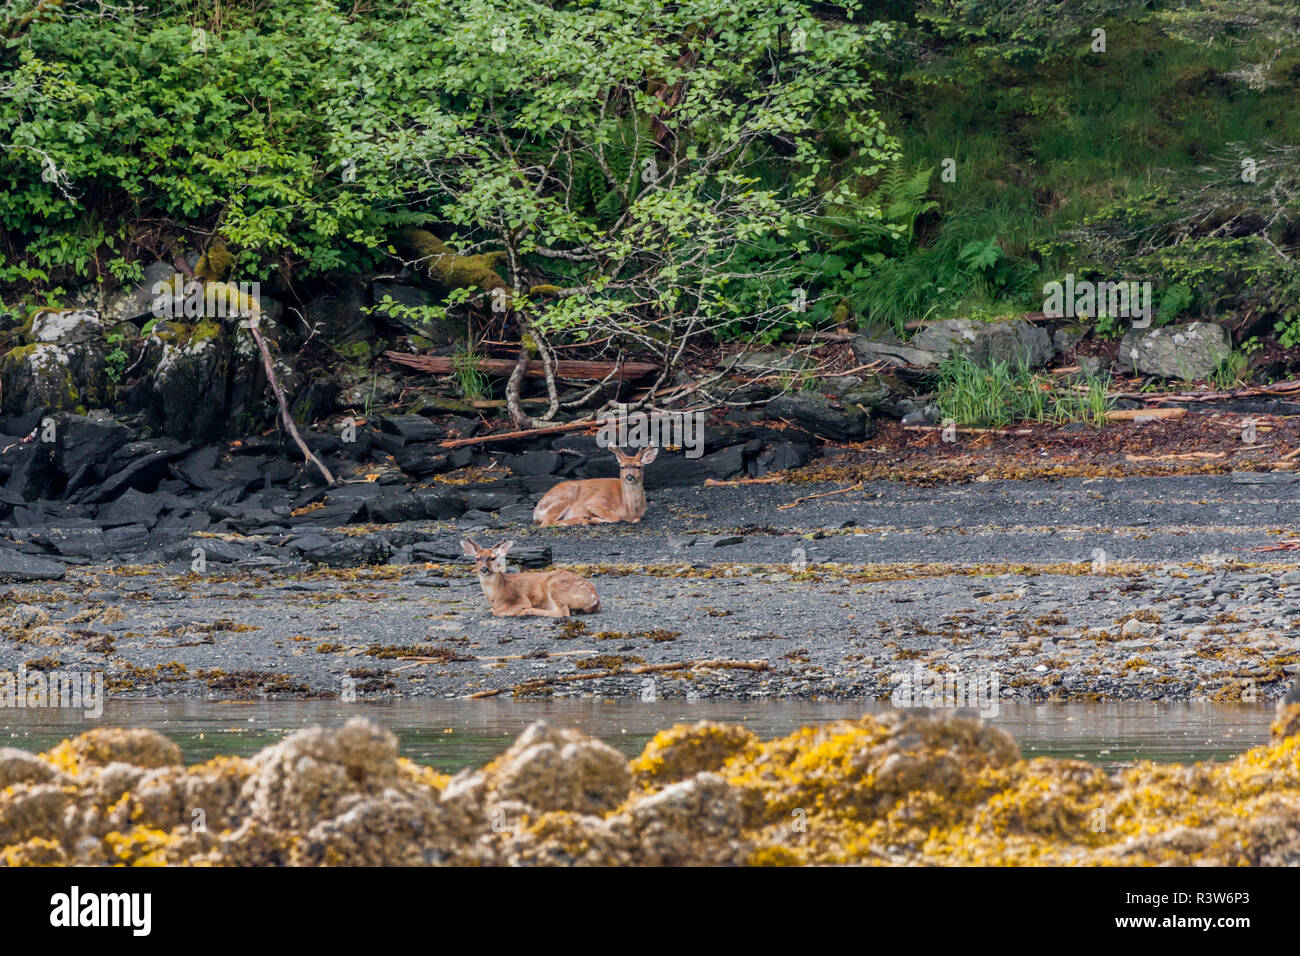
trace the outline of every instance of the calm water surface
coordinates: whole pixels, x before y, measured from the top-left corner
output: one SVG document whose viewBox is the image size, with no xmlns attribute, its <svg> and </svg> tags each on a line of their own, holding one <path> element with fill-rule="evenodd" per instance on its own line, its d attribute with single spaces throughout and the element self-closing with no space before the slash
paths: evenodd
<svg viewBox="0 0 1300 956">
<path fill-rule="evenodd" d="M 854 717 L 883 709 L 877 702 L 730 701 L 398 701 L 342 703 L 337 701 L 267 701 L 249 702 L 121 700 L 107 703 L 102 719 L 86 719 L 80 712 L 52 709 L 0 711 L 0 744 L 40 751 L 75 733 L 98 726 L 150 727 L 167 735 L 180 746 L 188 764 L 220 754 L 249 755 L 299 728 L 338 725 L 355 715 L 367 715 L 398 734 L 403 755 L 447 772 L 483 764 L 501 752 L 532 720 L 543 719 L 597 736 L 629 755 L 636 755 L 656 732 L 675 723 L 705 719 L 746 724 L 762 739 L 782 736 L 807 724 Z M 1101 704 L 1002 704 L 994 722 L 1018 739 L 1024 756 L 1074 757 L 1113 767 L 1138 759 L 1172 762 L 1224 760 L 1267 741 L 1272 706 L 1136 702 Z"/>
</svg>

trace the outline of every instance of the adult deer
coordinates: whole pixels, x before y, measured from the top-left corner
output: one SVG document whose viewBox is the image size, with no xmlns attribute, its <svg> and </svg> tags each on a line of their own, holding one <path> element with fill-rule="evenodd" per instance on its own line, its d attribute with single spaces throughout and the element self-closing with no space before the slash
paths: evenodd
<svg viewBox="0 0 1300 956">
<path fill-rule="evenodd" d="M 620 475 L 618 479 L 610 478 L 564 481 L 551 488 L 540 500 L 533 513 L 533 522 L 539 526 L 571 525 L 641 521 L 647 506 L 643 483 L 645 466 L 654 461 L 658 453 L 658 447 L 650 446 L 633 455 L 627 455 L 618 448 L 609 446 L 619 463 Z"/>
</svg>

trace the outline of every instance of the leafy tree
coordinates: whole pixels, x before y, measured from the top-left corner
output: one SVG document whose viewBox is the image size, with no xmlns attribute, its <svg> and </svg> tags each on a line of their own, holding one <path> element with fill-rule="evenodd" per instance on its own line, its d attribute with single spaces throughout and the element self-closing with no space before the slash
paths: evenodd
<svg viewBox="0 0 1300 956">
<path fill-rule="evenodd" d="M 868 53 L 890 36 L 886 26 L 822 22 L 801 2 L 695 0 L 669 5 L 646 0 L 604 0 L 583 4 L 474 0 L 412 7 L 423 32 L 443 38 L 435 56 L 422 61 L 390 59 L 384 72 L 364 76 L 367 121 L 335 110 L 337 157 L 355 156 L 358 172 L 381 189 L 397 181 L 404 196 L 425 196 L 434 218 L 454 230 L 446 244 L 464 256 L 494 250 L 509 293 L 497 289 L 496 306 L 511 309 L 523 335 L 550 364 L 550 339 L 562 334 L 580 341 L 607 338 L 658 352 L 665 362 L 659 385 L 668 379 L 690 337 L 715 332 L 733 320 L 732 297 L 747 285 L 780 283 L 790 263 L 749 254 L 775 241 L 788 240 L 791 254 L 804 251 L 794 238 L 832 209 L 852 204 L 858 216 L 879 219 L 881 208 L 861 201 L 856 187 L 894 158 L 896 147 L 873 110 Z M 769 301 L 746 318 L 756 330 L 787 319 L 798 300 Z M 509 391 L 516 420 L 528 423 L 516 401 L 525 352 Z M 544 420 L 556 414 L 558 402 L 553 384 Z M 462 288 L 447 304 L 465 300 L 470 291 Z"/>
</svg>

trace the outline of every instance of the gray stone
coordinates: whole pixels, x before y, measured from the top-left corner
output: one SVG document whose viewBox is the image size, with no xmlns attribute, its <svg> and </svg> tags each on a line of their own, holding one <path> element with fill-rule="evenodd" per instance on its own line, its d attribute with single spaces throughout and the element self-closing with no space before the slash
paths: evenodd
<svg viewBox="0 0 1300 956">
<path fill-rule="evenodd" d="M 104 316 L 111 321 L 136 320 L 153 315 L 155 299 L 165 298 L 169 304 L 173 296 L 162 291 L 157 297 L 153 291 L 158 283 L 165 283 L 172 289 L 177 272 L 173 266 L 164 262 L 153 262 L 144 269 L 144 277 L 140 283 L 120 290 L 104 302 Z"/>
<path fill-rule="evenodd" d="M 47 580 L 60 580 L 65 576 L 66 570 L 62 564 L 42 558 L 6 549 L 0 549 L 0 581 L 23 582 Z"/>
<path fill-rule="evenodd" d="M 950 356 L 964 354 L 978 365 L 986 367 L 995 363 L 1015 365 L 1023 363 L 1031 368 L 1046 364 L 1055 355 L 1051 340 L 1046 330 L 1020 319 L 1015 319 L 1003 322 L 980 322 L 967 319 L 951 319 L 929 325 L 918 333 L 910 343 L 914 347 Z"/>
<path fill-rule="evenodd" d="M 46 309 L 35 313 L 30 326 L 29 341 L 21 347 L 12 349 L 4 356 L 0 380 L 3 392 L 4 414 L 17 416 L 39 409 L 72 411 L 75 407 L 105 407 L 111 387 L 105 370 L 108 351 L 105 324 L 95 311 L 75 309 Z"/>
<path fill-rule="evenodd" d="M 1121 371 L 1135 370 L 1141 373 L 1190 381 L 1208 378 L 1231 351 L 1231 344 L 1227 331 L 1216 323 L 1194 322 L 1148 330 L 1131 330 L 1122 338 L 1116 364 Z"/>
<path fill-rule="evenodd" d="M 724 363 L 737 370 L 760 371 L 798 371 L 806 369 L 815 364 L 805 355 L 782 350 L 775 351 L 744 351 L 724 359 Z"/>
<path fill-rule="evenodd" d="M 1300 481 L 1300 474 L 1289 472 L 1253 472 L 1233 471 L 1231 478 L 1233 484 L 1251 484 L 1255 485 L 1276 484 L 1289 484 Z"/>
<path fill-rule="evenodd" d="M 893 366 L 906 366 L 929 367 L 934 366 L 945 357 L 945 353 L 904 344 L 876 341 L 864 336 L 856 336 L 851 341 L 851 347 L 856 361 L 861 364 L 880 362 Z"/>
</svg>

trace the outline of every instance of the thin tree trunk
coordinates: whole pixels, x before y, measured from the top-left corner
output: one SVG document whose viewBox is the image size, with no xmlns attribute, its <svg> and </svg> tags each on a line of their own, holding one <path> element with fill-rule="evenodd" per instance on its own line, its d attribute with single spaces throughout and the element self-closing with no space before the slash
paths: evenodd
<svg viewBox="0 0 1300 956">
<path fill-rule="evenodd" d="M 328 469 L 309 449 L 301 437 L 289 411 L 286 399 L 275 372 L 272 356 L 258 328 L 260 317 L 256 316 L 248 322 L 248 327 L 261 353 L 269 383 L 278 403 L 283 423 L 304 456 L 305 460 L 315 465 L 325 479 L 328 486 L 335 487 L 338 483 Z"/>
</svg>

